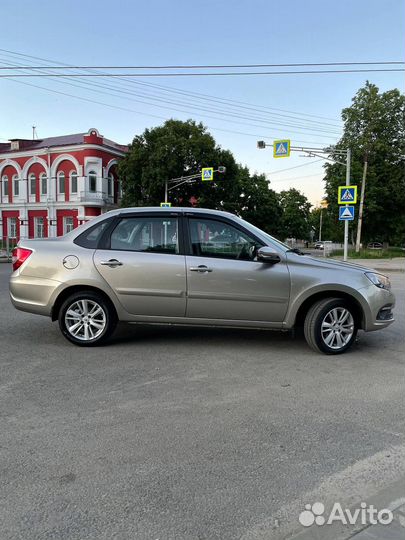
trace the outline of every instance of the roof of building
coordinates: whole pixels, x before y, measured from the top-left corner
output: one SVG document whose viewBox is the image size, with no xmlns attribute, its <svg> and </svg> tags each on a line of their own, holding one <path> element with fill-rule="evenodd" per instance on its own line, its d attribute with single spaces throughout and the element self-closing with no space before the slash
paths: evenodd
<svg viewBox="0 0 405 540">
<path fill-rule="evenodd" d="M 89 135 L 89 132 L 85 133 L 81 133 L 51 137 L 40 139 L 26 140 L 28 139 L 10 139 L 10 142 L 6 143 L 0 143 L 0 153 L 11 152 L 16 152 L 36 150 L 43 148 L 48 148 L 52 147 L 76 145 L 83 144 L 85 136 Z M 128 148 L 126 145 L 122 145 L 108 139 L 102 137 L 103 141 L 103 146 L 109 147 L 124 152 L 126 152 Z M 12 149 L 12 141 L 18 141 L 22 143 L 18 149 Z"/>
</svg>

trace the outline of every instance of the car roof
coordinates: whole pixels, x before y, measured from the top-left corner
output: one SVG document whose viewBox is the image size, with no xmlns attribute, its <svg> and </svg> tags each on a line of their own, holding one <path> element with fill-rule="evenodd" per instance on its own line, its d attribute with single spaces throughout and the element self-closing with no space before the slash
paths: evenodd
<svg viewBox="0 0 405 540">
<path fill-rule="evenodd" d="M 112 215 L 115 214 L 135 213 L 140 212 L 166 212 L 171 213 L 175 212 L 180 213 L 191 213 L 195 214 L 208 213 L 219 216 L 224 215 L 235 218 L 235 214 L 228 212 L 223 211 L 204 208 L 180 207 L 128 207 L 124 208 L 119 208 L 108 213 Z"/>
</svg>

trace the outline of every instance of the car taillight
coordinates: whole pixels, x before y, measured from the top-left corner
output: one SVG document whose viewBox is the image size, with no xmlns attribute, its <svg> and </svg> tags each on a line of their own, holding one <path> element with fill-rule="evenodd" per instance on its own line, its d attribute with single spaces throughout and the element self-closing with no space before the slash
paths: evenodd
<svg viewBox="0 0 405 540">
<path fill-rule="evenodd" d="M 13 249 L 12 254 L 12 265 L 13 271 L 17 270 L 28 258 L 32 253 L 32 250 L 24 248 L 18 247 L 17 247 Z"/>
</svg>

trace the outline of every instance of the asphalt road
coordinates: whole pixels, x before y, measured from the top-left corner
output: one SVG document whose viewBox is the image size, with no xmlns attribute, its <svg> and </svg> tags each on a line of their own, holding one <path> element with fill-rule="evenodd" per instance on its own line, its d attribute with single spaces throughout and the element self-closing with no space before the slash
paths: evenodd
<svg viewBox="0 0 405 540">
<path fill-rule="evenodd" d="M 334 358 L 313 353 L 301 338 L 269 332 L 122 326 L 111 345 L 94 349 L 76 348 L 63 339 L 56 324 L 45 318 L 15 311 L 10 304 L 7 291 L 8 264 L 0 264 L 0 452 L 1 474 L 0 501 L 0 538 L 77 540 L 98 539 L 177 539 L 280 539 L 299 529 L 298 516 L 305 502 L 336 500 L 344 504 L 363 500 L 405 473 L 404 397 L 404 274 L 391 275 L 398 300 L 396 324 L 381 332 L 362 334 L 352 352 Z"/>
</svg>

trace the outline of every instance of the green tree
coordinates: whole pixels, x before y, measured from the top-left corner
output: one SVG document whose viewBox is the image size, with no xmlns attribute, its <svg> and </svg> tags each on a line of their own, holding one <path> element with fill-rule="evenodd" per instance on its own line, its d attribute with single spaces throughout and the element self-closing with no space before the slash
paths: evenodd
<svg viewBox="0 0 405 540">
<path fill-rule="evenodd" d="M 175 120 L 168 120 L 163 125 L 150 129 L 146 129 L 144 133 L 135 137 L 129 147 L 129 151 L 119 164 L 119 175 L 121 179 L 124 193 L 123 206 L 150 206 L 157 205 L 164 200 L 164 186 L 166 180 L 196 173 L 203 167 L 212 166 L 216 168 L 221 165 L 226 166 L 226 173 L 221 175 L 215 172 L 215 181 L 204 183 L 200 181 L 192 184 L 185 184 L 171 191 L 169 200 L 175 204 L 186 206 L 190 205 L 189 201 L 192 196 L 197 198 L 200 206 L 229 210 L 237 206 L 238 192 L 234 180 L 237 174 L 238 167 L 231 153 L 219 147 L 203 125 L 190 120 L 186 122 Z"/>
<path fill-rule="evenodd" d="M 238 174 L 236 179 L 239 191 L 238 214 L 244 219 L 252 223 L 272 235 L 279 235 L 281 231 L 281 208 L 279 202 L 277 193 L 269 187 L 269 183 L 264 174 L 259 175 L 257 174 L 250 175 L 248 168 L 239 166 Z"/>
<path fill-rule="evenodd" d="M 250 174 L 248 168 L 237 164 L 231 152 L 219 147 L 203 125 L 190 120 L 186 121 L 168 120 L 161 126 L 146 130 L 143 134 L 135 137 L 126 156 L 119 162 L 119 173 L 124 191 L 123 206 L 144 206 L 159 205 L 164 199 L 164 186 L 166 180 L 198 173 L 202 167 L 211 166 L 216 168 L 221 165 L 226 166 L 226 174 L 214 173 L 215 182 L 203 182 L 199 180 L 192 184 L 184 184 L 170 191 L 169 201 L 174 205 L 190 206 L 192 196 L 198 201 L 197 206 L 229 211 L 234 213 L 273 234 L 277 234 L 280 229 L 280 211 L 277 194 L 270 188 L 265 175 Z"/>
<path fill-rule="evenodd" d="M 310 223 L 309 221 L 311 205 L 305 195 L 295 188 L 290 188 L 292 189 L 282 191 L 279 196 L 280 205 L 282 210 L 281 223 L 281 233 L 284 239 L 287 238 L 308 239 L 310 232 Z"/>
<path fill-rule="evenodd" d="M 370 241 L 386 241 L 392 244 L 404 243 L 405 225 L 405 214 L 404 210 L 405 196 L 405 96 L 396 89 L 381 93 L 376 85 L 367 82 L 364 88 L 360 89 L 352 100 L 352 105 L 341 112 L 344 123 L 344 133 L 336 148 L 342 150 L 350 147 L 352 151 L 351 184 L 358 185 L 359 193 L 364 162 L 366 155 L 368 162 L 362 232 L 363 243 Z M 328 212 L 334 221 L 336 235 L 343 238 L 343 225 L 338 222 L 337 194 L 338 186 L 344 184 L 345 168 L 337 164 L 327 164 L 325 177 L 327 198 L 329 203 Z M 356 233 L 358 204 L 356 210 L 356 220 L 350 224 L 350 235 L 353 240 Z"/>
<path fill-rule="evenodd" d="M 320 237 L 320 233 L 321 211 L 322 213 L 322 232 L 321 236 L 323 240 L 331 240 L 335 242 L 342 242 L 342 238 L 339 237 L 339 233 L 336 229 L 335 223 L 333 218 L 330 212 L 325 208 L 316 207 L 311 210 L 309 219 L 310 229 L 314 229 L 314 239 L 318 241 Z"/>
</svg>

